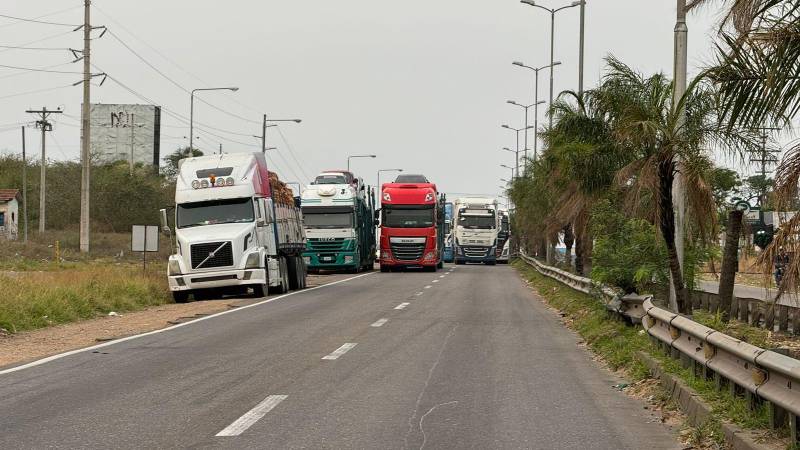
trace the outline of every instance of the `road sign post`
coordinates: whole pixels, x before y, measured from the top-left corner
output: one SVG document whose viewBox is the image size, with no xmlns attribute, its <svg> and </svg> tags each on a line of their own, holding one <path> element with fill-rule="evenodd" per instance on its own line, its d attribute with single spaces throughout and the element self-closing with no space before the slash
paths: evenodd
<svg viewBox="0 0 800 450">
<path fill-rule="evenodd" d="M 132 228 L 131 251 L 136 252 L 142 252 L 143 262 L 143 271 L 146 272 L 146 254 L 149 252 L 157 252 L 159 248 L 159 227 L 157 226 L 134 225 Z"/>
</svg>

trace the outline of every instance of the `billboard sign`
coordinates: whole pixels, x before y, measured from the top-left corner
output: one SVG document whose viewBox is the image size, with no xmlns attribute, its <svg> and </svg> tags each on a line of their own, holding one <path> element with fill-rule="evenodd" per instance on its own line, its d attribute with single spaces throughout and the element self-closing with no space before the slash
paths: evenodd
<svg viewBox="0 0 800 450">
<path fill-rule="evenodd" d="M 132 104 L 90 104 L 91 133 L 91 150 L 93 158 L 101 164 L 123 161 L 133 164 L 142 164 L 158 167 L 160 158 L 160 145 L 161 111 L 160 106 Z"/>
</svg>

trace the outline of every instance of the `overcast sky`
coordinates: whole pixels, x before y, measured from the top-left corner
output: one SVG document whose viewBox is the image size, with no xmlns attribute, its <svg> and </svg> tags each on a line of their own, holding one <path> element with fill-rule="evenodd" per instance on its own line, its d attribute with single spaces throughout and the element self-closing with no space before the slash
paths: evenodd
<svg viewBox="0 0 800 450">
<path fill-rule="evenodd" d="M 260 143 L 249 135 L 259 134 L 261 113 L 277 118 L 303 118 L 303 124 L 280 126 L 285 139 L 273 128 L 268 131 L 268 144 L 279 148 L 269 154 L 283 180 L 306 182 L 320 170 L 345 167 L 347 155 L 373 153 L 379 158 L 353 160 L 353 170 L 374 185 L 378 168 L 401 168 L 410 173 L 424 173 L 445 192 L 499 194 L 500 178 L 511 174 L 499 164 L 513 165 L 514 155 L 499 149 L 516 146 L 514 133 L 500 127 L 503 123 L 522 128 L 524 110 L 505 104 L 508 99 L 533 104 L 533 72 L 510 65 L 516 59 L 536 67 L 549 64 L 550 14 L 514 0 L 409 0 L 398 2 L 367 0 L 228 0 L 221 2 L 178 0 L 144 0 L 130 1 L 94 0 L 93 25 L 105 25 L 137 53 L 186 90 L 203 87 L 238 86 L 239 93 L 206 92 L 199 95 L 226 113 L 199 102 L 195 106 L 195 120 L 226 132 L 196 126 L 197 145 L 205 151 L 216 151 L 220 142 L 226 152 L 258 150 Z M 603 72 L 603 58 L 611 53 L 644 73 L 660 71 L 672 75 L 675 0 L 587 0 L 585 87 L 595 86 Z M 80 80 L 80 75 L 31 72 L 0 68 L 0 153 L 19 152 L 19 131 L 15 124 L 34 120 L 25 109 L 62 106 L 66 114 L 55 119 L 55 131 L 49 135 L 49 159 L 78 159 L 81 87 L 64 87 Z M 111 34 L 93 41 L 93 63 L 129 88 L 164 108 L 162 155 L 188 143 L 188 126 L 174 115 L 189 117 L 189 95 L 146 65 Z M 66 26 L 29 23 L 0 18 L 0 45 L 82 48 L 82 33 Z M 555 58 L 564 63 L 556 68 L 555 92 L 577 88 L 579 8 L 571 8 L 556 14 Z M 82 0 L 9 0 L 0 5 L 0 14 L 30 18 L 56 12 L 39 20 L 71 24 L 83 22 Z M 694 73 L 710 60 L 713 34 L 720 12 L 712 7 L 690 15 L 689 64 Z M 68 51 L 0 49 L 0 65 L 42 68 L 70 62 Z M 148 103 L 109 79 L 102 87 L 92 87 L 93 103 Z M 540 73 L 540 99 L 548 99 L 549 73 Z M 78 63 L 56 66 L 50 70 L 81 71 Z M 29 152 L 39 148 L 39 136 L 31 131 Z M 560 7 L 570 1 L 542 0 L 546 7 Z M 62 89 L 22 95 L 16 94 L 57 87 Z"/>
</svg>

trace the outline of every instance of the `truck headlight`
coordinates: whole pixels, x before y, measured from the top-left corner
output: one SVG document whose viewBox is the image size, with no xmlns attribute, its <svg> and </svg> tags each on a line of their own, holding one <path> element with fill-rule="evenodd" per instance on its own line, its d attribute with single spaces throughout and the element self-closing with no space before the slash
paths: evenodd
<svg viewBox="0 0 800 450">
<path fill-rule="evenodd" d="M 260 268 L 260 262 L 261 260 L 260 255 L 257 251 L 256 253 L 252 253 L 248 255 L 246 260 L 245 269 L 255 269 Z"/>
<path fill-rule="evenodd" d="M 172 259 L 171 258 L 168 262 L 168 276 L 181 275 L 181 269 L 178 260 Z"/>
<path fill-rule="evenodd" d="M 429 261 L 435 259 L 435 253 L 433 252 L 429 252 L 425 255 L 424 259 L 427 261 Z"/>
<path fill-rule="evenodd" d="M 353 256 L 351 255 L 345 255 L 344 257 L 344 261 L 345 263 L 349 263 L 353 262 Z"/>
<path fill-rule="evenodd" d="M 381 259 L 391 259 L 391 253 L 387 250 L 383 250 L 381 253 Z"/>
</svg>

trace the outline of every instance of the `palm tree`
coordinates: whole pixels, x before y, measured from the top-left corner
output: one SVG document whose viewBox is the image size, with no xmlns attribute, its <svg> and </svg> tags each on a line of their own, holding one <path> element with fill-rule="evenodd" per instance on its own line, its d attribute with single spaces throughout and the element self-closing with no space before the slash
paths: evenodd
<svg viewBox="0 0 800 450">
<path fill-rule="evenodd" d="M 617 182 L 626 188 L 627 205 L 639 215 L 657 223 L 667 249 L 671 277 L 675 288 L 678 312 L 687 314 L 691 312 L 688 290 L 675 245 L 675 213 L 673 207 L 673 186 L 679 170 L 683 178 L 688 219 L 695 234 L 702 239 L 712 236 L 716 226 L 715 206 L 711 189 L 704 177 L 709 167 L 709 153 L 716 148 L 728 153 L 742 154 L 754 144 L 750 133 L 743 133 L 739 130 L 719 126 L 716 93 L 709 84 L 700 79 L 694 81 L 678 104 L 672 101 L 672 82 L 661 73 L 646 78 L 612 56 L 606 59 L 609 68 L 600 89 L 603 94 L 604 109 L 609 110 L 616 144 L 632 154 L 632 161 L 617 173 Z M 681 107 L 685 107 L 685 120 L 679 120 Z"/>
</svg>

